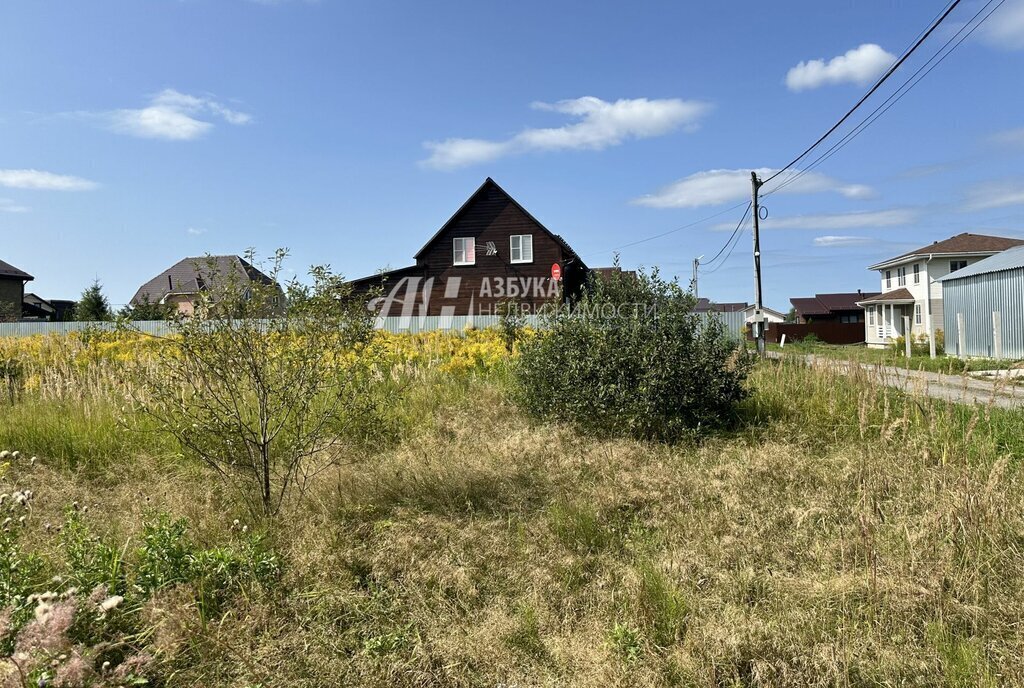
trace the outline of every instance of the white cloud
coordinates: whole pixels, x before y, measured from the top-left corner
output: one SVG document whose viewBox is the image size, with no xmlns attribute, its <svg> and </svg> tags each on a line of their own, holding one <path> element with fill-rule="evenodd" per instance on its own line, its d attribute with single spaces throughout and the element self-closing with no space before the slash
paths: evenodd
<svg viewBox="0 0 1024 688">
<path fill-rule="evenodd" d="M 73 191 L 97 189 L 98 184 L 92 181 L 78 177 L 67 175 L 62 175 L 31 169 L 0 169 L 0 186 L 21 189 Z"/>
<path fill-rule="evenodd" d="M 750 169 L 717 169 L 698 172 L 665 187 L 654 193 L 633 200 L 633 204 L 659 208 L 696 207 L 739 201 L 749 197 L 751 192 Z M 780 189 L 779 193 L 799 194 L 804 193 L 835 192 L 852 199 L 869 198 L 874 191 L 865 185 L 844 183 L 817 172 L 808 172 L 792 183 Z M 766 168 L 755 169 L 761 180 L 771 176 L 777 170 Z M 765 191 L 771 191 L 770 185 Z"/>
<path fill-rule="evenodd" d="M 431 157 L 421 162 L 422 166 L 446 170 L 487 162 L 507 155 L 532 151 L 599 150 L 620 144 L 629 139 L 640 139 L 664 135 L 680 127 L 690 131 L 696 128 L 700 119 L 711 110 L 711 104 L 677 99 L 623 99 L 611 102 L 588 96 L 554 103 L 532 103 L 534 109 L 554 112 L 578 118 L 578 122 L 557 127 L 527 129 L 508 139 L 496 141 L 480 139 L 456 138 L 423 143 Z"/>
<path fill-rule="evenodd" d="M 876 44 L 864 44 L 826 62 L 820 59 L 804 61 L 789 70 L 786 76 L 786 85 L 790 90 L 795 91 L 818 88 L 822 86 L 846 83 L 865 85 L 880 75 L 895 62 L 896 56 L 886 51 Z"/>
<path fill-rule="evenodd" d="M 172 89 L 166 89 L 153 97 L 148 106 L 140 109 L 124 109 L 116 110 L 105 115 L 111 129 L 119 133 L 144 138 L 156 138 L 172 140 L 190 140 L 200 137 L 215 126 L 208 120 L 215 117 L 233 125 L 248 124 L 252 119 L 249 114 L 232 110 L 212 99 L 185 94 Z"/>
<path fill-rule="evenodd" d="M 203 228 L 189 227 L 186 229 L 186 233 L 193 236 L 198 236 L 206 233 L 207 229 Z"/>
<path fill-rule="evenodd" d="M 1024 183 L 1005 181 L 1003 182 L 990 182 L 977 185 L 969 190 L 967 201 L 964 207 L 965 210 L 983 210 L 1024 204 Z"/>
<path fill-rule="evenodd" d="M 1024 146 L 1024 127 L 1014 129 L 1004 130 L 996 133 L 989 137 L 990 142 L 998 145 L 1007 146 Z"/>
<path fill-rule="evenodd" d="M 0 212 L 17 213 L 22 213 L 29 212 L 31 208 L 17 203 L 11 199 L 4 198 L 0 198 Z"/>
<path fill-rule="evenodd" d="M 987 43 L 993 46 L 1005 49 L 1014 50 L 1024 49 L 1024 0 L 1007 0 L 1003 6 L 994 11 L 993 16 L 981 26 L 981 38 Z"/>
<path fill-rule="evenodd" d="M 491 161 L 506 155 L 512 148 L 509 142 L 494 142 L 476 139 L 448 139 L 440 142 L 428 142 L 423 145 L 432 152 L 430 158 L 422 162 L 423 165 L 437 169 L 448 170 Z"/>
<path fill-rule="evenodd" d="M 912 224 L 920 214 L 914 209 L 888 209 L 879 211 L 866 211 L 826 214 L 813 214 L 784 217 L 770 217 L 762 222 L 762 226 L 767 229 L 803 229 L 826 230 L 843 230 L 857 228 L 888 227 Z M 735 223 L 731 224 L 716 225 L 716 229 L 733 230 Z"/>
<path fill-rule="evenodd" d="M 845 236 L 828 235 L 813 238 L 813 245 L 821 247 L 836 247 L 861 246 L 874 243 L 874 240 L 868 237 L 856 236 Z"/>
</svg>

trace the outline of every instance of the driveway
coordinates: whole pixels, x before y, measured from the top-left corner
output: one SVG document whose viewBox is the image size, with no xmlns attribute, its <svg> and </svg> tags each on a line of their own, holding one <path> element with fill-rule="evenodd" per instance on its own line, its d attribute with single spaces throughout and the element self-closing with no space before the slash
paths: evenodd
<svg viewBox="0 0 1024 688">
<path fill-rule="evenodd" d="M 1002 381 L 981 380 L 965 375 L 952 375 L 873 364 L 852 362 L 814 355 L 784 354 L 777 352 L 767 352 L 768 356 L 776 359 L 789 358 L 802 359 L 810 365 L 829 367 L 841 373 L 849 372 L 855 366 L 879 376 L 879 380 L 887 385 L 912 394 L 921 394 L 956 403 L 967 404 L 994 405 L 1001 408 L 1012 409 L 1024 407 L 1024 385 L 1009 385 Z"/>
</svg>

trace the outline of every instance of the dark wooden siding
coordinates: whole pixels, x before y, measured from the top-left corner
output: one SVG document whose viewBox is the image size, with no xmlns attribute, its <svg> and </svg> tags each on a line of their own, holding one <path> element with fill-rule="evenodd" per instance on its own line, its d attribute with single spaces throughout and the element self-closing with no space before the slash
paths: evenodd
<svg viewBox="0 0 1024 688">
<path fill-rule="evenodd" d="M 500 302 L 512 300 L 534 310 L 550 300 L 551 266 L 556 263 L 565 265 L 567 257 L 561 245 L 502 191 L 494 185 L 485 185 L 431 242 L 417 258 L 418 270 L 407 273 L 422 275 L 416 304 L 421 304 L 426 280 L 433 278 L 425 314 L 417 307 L 415 315 L 439 315 L 496 314 Z M 529 263 L 511 263 L 510 236 L 529 233 L 533 238 L 533 261 Z M 475 265 L 454 265 L 454 241 L 455 237 L 472 237 L 475 241 Z M 494 242 L 497 255 L 486 256 L 486 242 Z M 393 303 L 387 315 L 400 315 L 401 305 Z M 510 287 L 521 293 L 510 294 Z"/>
</svg>

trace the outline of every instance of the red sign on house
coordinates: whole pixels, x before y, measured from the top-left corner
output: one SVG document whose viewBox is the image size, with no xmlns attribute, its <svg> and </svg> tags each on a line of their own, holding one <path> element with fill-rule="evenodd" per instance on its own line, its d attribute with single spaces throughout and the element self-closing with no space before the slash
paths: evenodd
<svg viewBox="0 0 1024 688">
<path fill-rule="evenodd" d="M 557 262 L 551 265 L 551 279 L 555 281 L 560 281 L 562 276 L 562 271 L 560 266 Z"/>
</svg>

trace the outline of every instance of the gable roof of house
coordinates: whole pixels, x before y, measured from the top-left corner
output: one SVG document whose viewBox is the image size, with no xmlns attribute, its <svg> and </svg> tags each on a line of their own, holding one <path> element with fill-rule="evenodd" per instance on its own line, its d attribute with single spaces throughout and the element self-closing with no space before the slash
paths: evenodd
<svg viewBox="0 0 1024 688">
<path fill-rule="evenodd" d="M 827 315 L 831 312 L 815 297 L 797 297 L 789 299 L 793 307 L 801 316 L 812 315 Z"/>
<path fill-rule="evenodd" d="M 962 233 L 883 261 L 867 268 L 872 270 L 895 264 L 910 258 L 920 256 L 927 256 L 931 254 L 947 255 L 966 254 L 964 255 L 994 254 L 1016 246 L 1024 245 L 1024 239 L 1017 239 L 1005 237 L 967 233 Z"/>
<path fill-rule="evenodd" d="M 840 311 L 859 310 L 858 302 L 878 295 L 878 292 L 867 293 L 860 291 L 856 292 L 836 293 L 827 293 L 817 294 L 813 297 L 799 297 L 790 299 L 791 304 L 801 316 L 827 315 Z"/>
<path fill-rule="evenodd" d="M 1024 245 L 1008 249 L 963 268 L 950 273 L 942 277 L 938 281 L 943 282 L 981 274 L 985 274 L 1020 268 L 1024 267 Z"/>
<path fill-rule="evenodd" d="M 915 298 L 911 292 L 905 287 L 877 294 L 871 295 L 861 299 L 859 303 L 901 303 L 914 302 Z"/>
<path fill-rule="evenodd" d="M 704 297 L 700 297 L 697 302 L 694 308 L 694 312 L 705 312 L 709 311 L 720 312 L 737 312 L 745 310 L 750 306 L 745 302 L 713 302 Z"/>
<path fill-rule="evenodd" d="M 561 236 L 552 232 L 547 228 L 491 178 L 487 177 L 481 185 L 459 208 L 425 244 L 413 257 L 418 260 L 437 239 L 471 206 L 474 201 L 490 190 L 495 190 L 506 198 L 529 219 L 554 240 L 570 256 L 577 260 L 585 270 L 586 266 L 581 258 Z"/>
<path fill-rule="evenodd" d="M 785 318 L 785 314 L 781 312 L 766 306 L 762 306 L 761 311 L 776 316 L 780 318 Z M 752 315 L 756 308 L 756 304 L 752 304 L 740 310 L 744 312 L 750 311 Z"/>
<path fill-rule="evenodd" d="M 206 289 L 210 283 L 218 278 L 234 275 L 238 279 L 266 284 L 274 284 L 273 280 L 244 259 L 236 255 L 190 257 L 183 259 L 147 282 L 140 287 L 130 301 L 134 306 L 148 301 L 152 303 L 161 303 L 167 296 L 196 294 Z"/>
<path fill-rule="evenodd" d="M 25 280 L 34 280 L 33 276 L 8 263 L 0 260 L 0 278 L 11 278 Z"/>
</svg>

